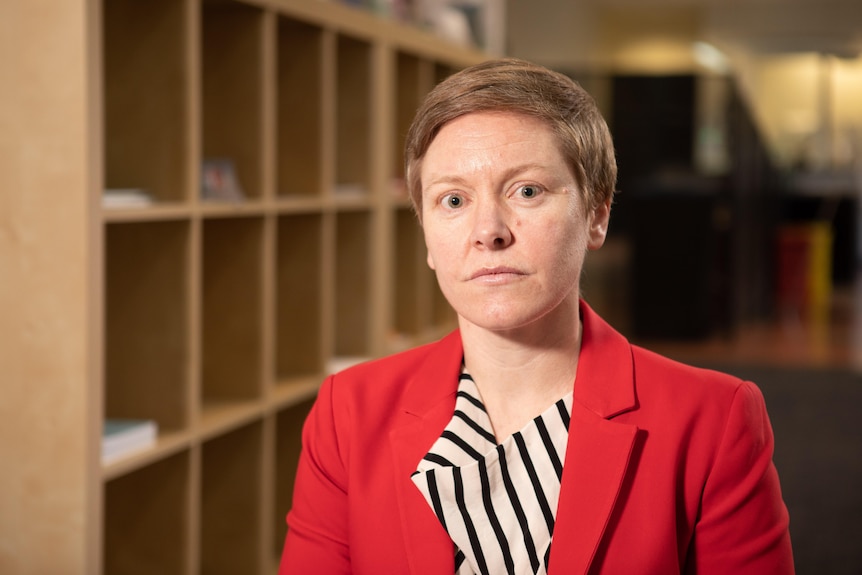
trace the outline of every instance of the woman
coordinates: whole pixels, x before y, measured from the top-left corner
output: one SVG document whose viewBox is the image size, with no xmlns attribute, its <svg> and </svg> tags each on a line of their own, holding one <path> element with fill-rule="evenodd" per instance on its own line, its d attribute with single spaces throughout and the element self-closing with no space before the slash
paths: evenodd
<svg viewBox="0 0 862 575">
<path fill-rule="evenodd" d="M 307 422 L 280 573 L 407 573 L 436 574 L 509 573 L 764 574 L 793 572 L 787 515 L 772 460 L 772 434 L 762 397 L 754 385 L 723 374 L 683 366 L 631 345 L 580 300 L 579 278 L 586 253 L 605 242 L 617 170 L 609 131 L 591 98 L 568 78 L 524 61 L 505 59 L 470 68 L 442 82 L 422 104 L 406 141 L 407 184 L 425 234 L 428 263 L 458 317 L 459 329 L 439 342 L 349 369 L 326 379 Z"/>
</svg>

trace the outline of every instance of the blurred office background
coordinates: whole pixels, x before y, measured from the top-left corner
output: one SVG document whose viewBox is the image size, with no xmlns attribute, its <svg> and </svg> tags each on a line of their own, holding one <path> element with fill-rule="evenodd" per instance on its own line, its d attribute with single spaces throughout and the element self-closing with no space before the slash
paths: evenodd
<svg viewBox="0 0 862 575">
<path fill-rule="evenodd" d="M 619 155 L 619 188 L 607 247 L 590 256 L 584 278 L 585 297 L 631 339 L 690 363 L 721 369 L 755 381 L 763 389 L 776 433 L 776 460 L 790 514 L 798 573 L 862 573 L 862 495 L 862 433 L 858 425 L 862 395 L 862 329 L 859 322 L 860 189 L 862 171 L 862 2 L 753 0 L 742 2 L 710 0 L 611 0 L 576 2 L 512 0 L 507 5 L 509 52 L 568 72 L 592 92 L 609 119 Z"/>
</svg>

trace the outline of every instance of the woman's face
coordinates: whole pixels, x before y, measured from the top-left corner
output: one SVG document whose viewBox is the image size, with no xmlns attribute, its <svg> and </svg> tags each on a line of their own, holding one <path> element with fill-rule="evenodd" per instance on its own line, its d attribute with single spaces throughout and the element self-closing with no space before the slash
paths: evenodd
<svg viewBox="0 0 862 575">
<path fill-rule="evenodd" d="M 570 313 L 577 308 L 579 278 L 586 250 L 599 248 L 604 241 L 609 215 L 609 203 L 592 210 L 585 205 L 572 172 L 565 161 L 550 127 L 537 118 L 509 112 L 484 112 L 465 115 L 443 126 L 429 147 L 421 166 L 422 216 L 429 266 L 435 270 L 441 289 L 461 319 L 482 328 L 501 332 L 527 326 L 555 312 Z"/>
</svg>

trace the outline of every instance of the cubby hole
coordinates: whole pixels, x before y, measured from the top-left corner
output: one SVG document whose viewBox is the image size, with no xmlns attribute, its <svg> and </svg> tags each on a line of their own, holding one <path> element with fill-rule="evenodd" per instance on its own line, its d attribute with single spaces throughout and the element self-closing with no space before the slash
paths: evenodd
<svg viewBox="0 0 862 575">
<path fill-rule="evenodd" d="M 393 193 L 396 198 L 407 201 L 407 194 L 404 180 L 404 157 L 403 152 L 407 134 L 423 94 L 421 88 L 422 75 L 421 60 L 417 57 L 407 53 L 399 52 L 396 57 L 395 108 L 395 147 L 393 151 Z"/>
<path fill-rule="evenodd" d="M 280 197 L 289 198 L 320 197 L 322 191 L 324 114 L 323 75 L 324 34 L 321 28 L 280 16 L 277 27 L 278 48 L 277 54 L 277 192 Z"/>
<path fill-rule="evenodd" d="M 399 337 L 410 337 L 418 335 L 429 325 L 431 320 L 428 296 L 430 296 L 429 279 L 431 272 L 426 263 L 426 253 L 423 235 L 414 212 L 408 208 L 400 208 L 395 211 L 394 216 L 395 227 L 393 268 L 395 281 L 394 292 L 394 329 Z"/>
<path fill-rule="evenodd" d="M 239 188 L 246 199 L 260 199 L 263 194 L 263 161 L 264 43 L 264 12 L 259 9 L 239 2 L 205 1 L 202 6 L 202 80 L 203 158 L 205 162 L 217 162 L 231 166 Z M 210 170 L 210 174 L 216 176 L 224 174 Z"/>
<path fill-rule="evenodd" d="M 263 257 L 265 220 L 258 217 L 218 218 L 205 220 L 203 224 L 202 317 L 202 384 L 204 408 L 216 407 L 227 402 L 261 398 L 263 382 L 263 328 L 264 266 Z"/>
<path fill-rule="evenodd" d="M 337 214 L 336 225 L 335 310 L 335 342 L 334 351 L 337 362 L 368 358 L 371 352 L 370 321 L 370 277 L 372 272 L 370 247 L 371 237 L 371 215 L 365 211 L 345 211 Z"/>
<path fill-rule="evenodd" d="M 436 331 L 452 329 L 457 325 L 457 315 L 442 292 L 437 281 L 436 276 L 432 274 L 428 282 L 429 296 L 432 313 L 432 321 L 433 327 Z"/>
<path fill-rule="evenodd" d="M 371 139 L 371 46 L 366 42 L 345 36 L 337 36 L 336 117 L 336 172 L 335 193 L 342 196 L 362 196 L 370 193 Z"/>
<path fill-rule="evenodd" d="M 434 85 L 438 84 L 450 76 L 454 74 L 459 71 L 459 69 L 443 63 L 437 62 L 434 66 Z"/>
<path fill-rule="evenodd" d="M 286 517 L 292 505 L 296 471 L 301 451 L 301 430 L 314 400 L 307 400 L 276 412 L 275 464 L 275 483 L 274 530 L 273 553 L 276 558 L 281 555 L 287 531 Z"/>
<path fill-rule="evenodd" d="M 187 51 L 189 25 L 184 3 L 173 0 L 104 0 L 103 21 L 104 89 L 105 186 L 109 189 L 132 189 L 144 191 L 156 202 L 175 202 L 187 200 L 189 196 L 189 170 L 193 163 L 189 153 L 189 75 Z"/>
<path fill-rule="evenodd" d="M 396 199 L 404 203 L 409 201 L 406 188 L 404 164 L 404 150 L 407 134 L 419 106 L 434 84 L 434 65 L 430 61 L 406 52 L 398 52 L 396 58 L 395 105 L 395 148 L 393 152 L 393 164 L 394 168 L 393 179 L 393 194 Z"/>
<path fill-rule="evenodd" d="M 105 416 L 113 418 L 155 419 L 160 430 L 177 430 L 187 426 L 190 382 L 189 323 L 190 225 L 186 220 L 136 223 L 113 223 L 106 226 L 105 251 Z"/>
<path fill-rule="evenodd" d="M 288 384 L 294 379 L 311 376 L 317 378 L 322 374 L 324 365 L 323 340 L 323 316 L 324 296 L 323 283 L 325 259 L 324 247 L 325 243 L 323 217 L 320 213 L 282 215 L 278 218 L 276 249 L 276 379 L 279 384 Z"/>
<path fill-rule="evenodd" d="M 190 460 L 188 451 L 184 451 L 130 473 L 108 481 L 104 487 L 104 542 L 102 546 L 105 573 L 178 575 L 187 573 L 189 562 L 190 482 Z"/>
<path fill-rule="evenodd" d="M 209 440 L 201 446 L 201 484 L 200 559 L 201 573 L 213 574 L 262 573 L 263 501 L 263 486 L 269 483 L 263 479 L 263 423 L 258 421 Z"/>
</svg>

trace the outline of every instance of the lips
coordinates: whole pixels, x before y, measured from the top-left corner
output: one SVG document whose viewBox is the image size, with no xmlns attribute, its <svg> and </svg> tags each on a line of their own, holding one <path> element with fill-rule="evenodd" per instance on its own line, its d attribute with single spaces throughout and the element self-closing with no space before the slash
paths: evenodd
<svg viewBox="0 0 862 575">
<path fill-rule="evenodd" d="M 493 281 L 504 281 L 515 276 L 521 276 L 526 275 L 520 270 L 515 268 L 503 266 L 497 266 L 499 267 L 483 268 L 474 272 L 469 278 L 470 280 Z"/>
</svg>

